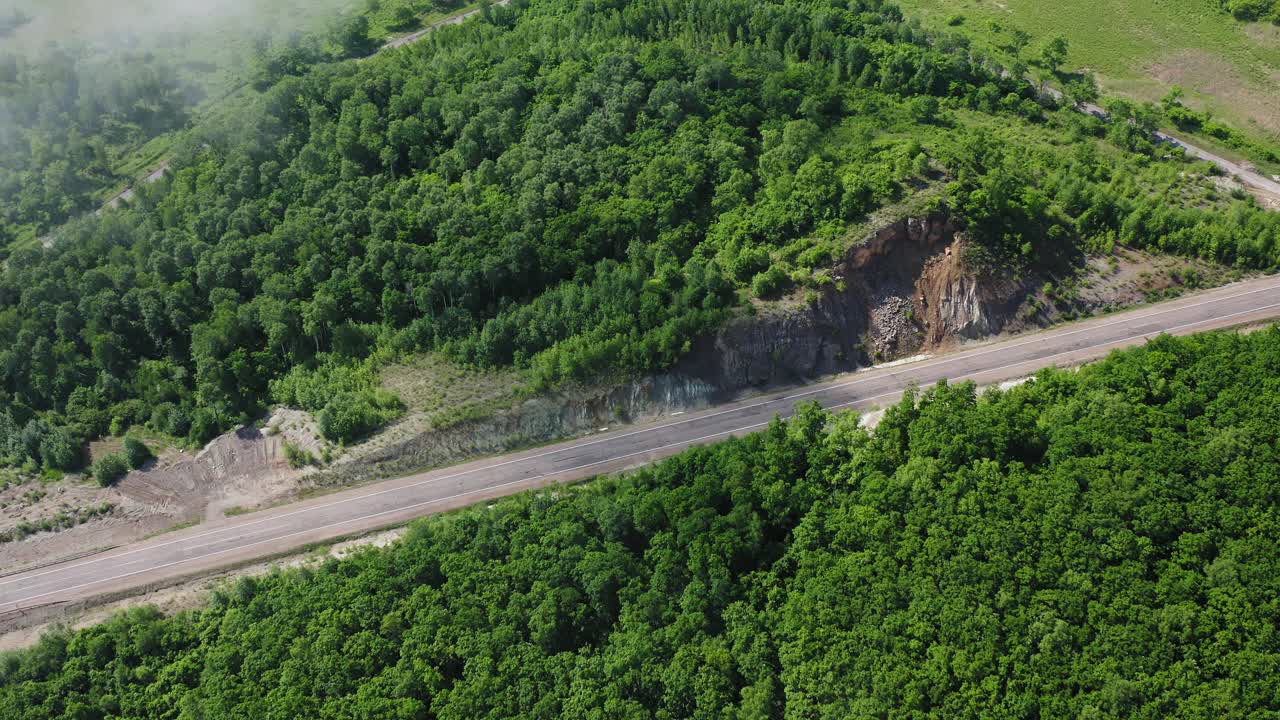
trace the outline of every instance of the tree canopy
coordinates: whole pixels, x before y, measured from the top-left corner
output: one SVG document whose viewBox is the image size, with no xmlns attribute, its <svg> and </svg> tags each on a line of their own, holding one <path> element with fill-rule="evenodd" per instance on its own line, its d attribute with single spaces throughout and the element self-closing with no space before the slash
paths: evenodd
<svg viewBox="0 0 1280 720">
<path fill-rule="evenodd" d="M 1222 7 L 1238 19 L 1246 21 L 1269 21 L 1280 25 L 1280 3 L 1276 0 L 1220 0 Z"/>
<path fill-rule="evenodd" d="M 107 58 L 88 49 L 54 46 L 33 56 L 0 51 L 0 249 L 15 241 L 22 229 L 45 232 L 76 214 L 94 208 L 96 192 L 125 180 L 112 169 L 121 151 L 138 146 L 153 137 L 187 124 L 189 107 L 198 99 L 200 89 L 180 77 L 175 66 L 145 52 L 119 52 Z"/>
</svg>

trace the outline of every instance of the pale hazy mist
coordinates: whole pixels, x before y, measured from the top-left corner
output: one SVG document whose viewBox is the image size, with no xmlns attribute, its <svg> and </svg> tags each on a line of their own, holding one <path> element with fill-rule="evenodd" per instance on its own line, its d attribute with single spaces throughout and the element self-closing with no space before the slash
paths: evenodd
<svg viewBox="0 0 1280 720">
<path fill-rule="evenodd" d="M 31 21 L 0 40 L 0 50 L 32 50 L 54 41 L 60 44 L 122 42 L 131 47 L 171 46 L 176 42 L 193 40 L 192 36 L 232 34 L 243 40 L 243 34 L 275 34 L 293 29 L 302 30 L 330 19 L 343 10 L 356 7 L 352 0 L 0 0 L 0 16 L 8 16 L 16 9 L 30 17 Z"/>
</svg>

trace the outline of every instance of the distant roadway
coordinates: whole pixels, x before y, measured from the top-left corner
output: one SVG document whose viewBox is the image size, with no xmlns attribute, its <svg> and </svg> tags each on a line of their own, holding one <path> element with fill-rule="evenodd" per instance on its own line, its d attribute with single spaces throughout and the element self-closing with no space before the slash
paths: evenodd
<svg viewBox="0 0 1280 720">
<path fill-rule="evenodd" d="M 688 448 L 760 430 L 776 416 L 788 417 L 799 402 L 815 401 L 832 410 L 861 409 L 894 403 L 910 385 L 929 386 L 943 379 L 988 385 L 1026 376 L 1046 366 L 1068 366 L 1100 358 L 1112 350 L 1137 345 L 1160 333 L 1183 334 L 1280 318 L 1280 276 L 1246 281 L 1155 305 L 998 341 L 964 347 L 955 352 L 905 364 L 862 371 L 824 382 L 634 426 L 612 428 L 587 437 L 352 489 L 159 536 L 150 540 L 32 570 L 0 576 L 0 622 L 24 609 L 136 592 L 214 570 L 282 554 L 308 546 L 516 493 L 629 469 L 665 458 Z"/>
<path fill-rule="evenodd" d="M 450 16 L 430 24 L 413 33 L 390 40 L 382 46 L 380 50 L 387 50 L 399 48 L 416 42 L 438 28 L 450 25 L 459 24 L 483 11 L 480 7 L 472 10 Z M 495 0 L 491 5 L 496 6 L 507 5 L 511 0 Z"/>
<path fill-rule="evenodd" d="M 1183 148 L 1187 154 L 1202 160 L 1211 162 L 1228 174 L 1234 176 L 1243 184 L 1268 195 L 1280 202 L 1280 183 L 1257 172 L 1196 146 L 1162 132 L 1157 132 L 1156 136 L 1160 140 Z"/>
</svg>

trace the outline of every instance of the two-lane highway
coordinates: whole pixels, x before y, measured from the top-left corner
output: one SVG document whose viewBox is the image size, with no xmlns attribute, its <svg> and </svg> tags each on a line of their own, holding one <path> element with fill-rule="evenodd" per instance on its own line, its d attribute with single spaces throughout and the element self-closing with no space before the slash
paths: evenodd
<svg viewBox="0 0 1280 720">
<path fill-rule="evenodd" d="M 170 534 L 100 554 L 0 577 L 0 613 L 123 593 L 175 581 L 180 578 L 291 551 L 318 542 L 401 523 L 414 518 L 522 491 L 630 468 L 667 457 L 689 447 L 759 430 L 775 416 L 789 416 L 798 402 L 815 401 L 830 409 L 862 408 L 895 402 L 909 385 L 928 386 L 942 379 L 990 384 L 1028 375 L 1043 367 L 1072 365 L 1101 357 L 1113 349 L 1139 344 L 1159 333 L 1182 334 L 1280 318 L 1280 277 L 1269 277 L 1235 284 L 1165 303 L 987 344 L 912 363 L 863 371 L 826 382 L 636 426 L 626 427 L 563 443 L 375 484 Z"/>
</svg>

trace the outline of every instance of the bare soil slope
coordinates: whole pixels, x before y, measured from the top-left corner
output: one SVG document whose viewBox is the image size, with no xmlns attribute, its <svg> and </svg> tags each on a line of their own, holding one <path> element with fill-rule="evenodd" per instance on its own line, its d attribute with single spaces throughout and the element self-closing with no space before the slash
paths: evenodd
<svg viewBox="0 0 1280 720">
<path fill-rule="evenodd" d="M 267 433 L 254 427 L 241 428 L 216 439 L 196 454 L 169 452 L 141 470 L 131 472 L 114 487 L 103 488 L 78 477 L 51 484 L 29 482 L 0 492 L 0 534 L 12 530 L 24 522 L 38 524 L 41 519 L 110 506 L 110 511 L 89 517 L 69 528 L 38 532 L 20 540 L 0 543 L 0 572 L 9 572 L 137 540 L 176 526 L 222 516 L 228 509 L 249 509 L 287 499 L 304 486 L 302 480 L 316 468 L 291 468 L 284 450 L 286 442 L 318 455 L 322 444 L 312 418 L 299 410 L 277 410 L 267 423 Z"/>
<path fill-rule="evenodd" d="M 291 467 L 285 453 L 287 443 L 318 457 L 324 447 L 314 420 L 303 411 L 280 409 L 267 422 L 265 431 L 253 426 L 243 427 L 217 438 L 195 455 L 176 453 L 141 471 L 129 473 L 117 486 L 122 495 L 180 523 L 220 517 L 231 508 L 249 508 L 286 497 L 298 487 L 298 481 L 313 469 Z"/>
</svg>

